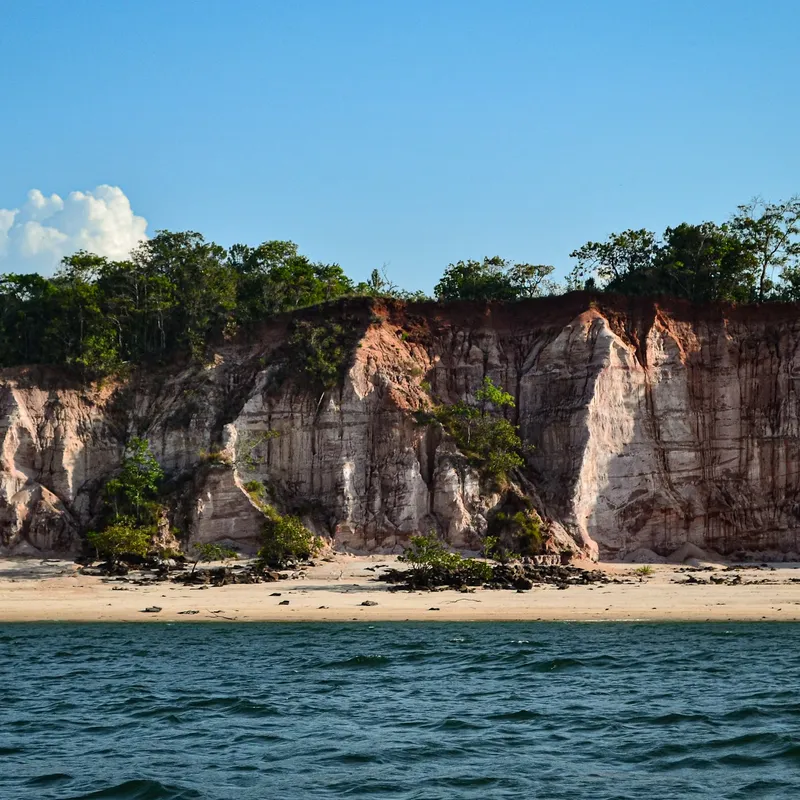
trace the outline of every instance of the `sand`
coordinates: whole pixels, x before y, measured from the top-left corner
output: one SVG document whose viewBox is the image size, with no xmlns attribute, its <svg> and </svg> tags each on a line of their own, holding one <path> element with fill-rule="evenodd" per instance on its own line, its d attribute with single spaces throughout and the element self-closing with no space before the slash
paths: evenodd
<svg viewBox="0 0 800 800">
<path fill-rule="evenodd" d="M 652 565 L 653 575 L 640 579 L 632 565 L 614 564 L 593 565 L 628 583 L 571 587 L 564 590 L 544 585 L 523 593 L 503 590 L 420 592 L 389 592 L 386 584 L 373 581 L 377 564 L 395 565 L 395 556 L 336 557 L 334 561 L 321 562 L 306 571 L 304 578 L 268 583 L 201 589 L 164 582 L 147 587 L 79 575 L 77 565 L 64 561 L 17 559 L 0 560 L 0 622 L 65 621 L 84 622 L 273 621 L 394 621 L 417 620 L 448 621 L 630 621 L 634 620 L 715 621 L 800 620 L 800 582 L 800 564 L 775 564 L 773 569 L 750 567 L 733 573 L 716 564 L 715 572 L 683 572 L 680 565 Z M 742 575 L 742 585 L 677 584 L 691 575 L 706 581 L 710 574 L 726 577 Z M 142 611 L 149 605 L 162 607 L 156 614 Z M 366 600 L 377 602 L 376 606 L 361 606 Z"/>
</svg>

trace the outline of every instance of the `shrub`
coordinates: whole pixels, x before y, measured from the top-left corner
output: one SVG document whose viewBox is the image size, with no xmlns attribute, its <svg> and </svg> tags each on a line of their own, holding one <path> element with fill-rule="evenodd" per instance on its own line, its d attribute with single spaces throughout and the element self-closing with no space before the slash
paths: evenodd
<svg viewBox="0 0 800 800">
<path fill-rule="evenodd" d="M 262 535 L 262 546 L 258 553 L 258 561 L 264 565 L 275 568 L 281 568 L 291 563 L 309 558 L 321 549 L 321 541 L 308 530 L 299 518 L 289 515 L 281 515 L 272 506 L 264 504 L 261 509 L 267 517 Z"/>
<path fill-rule="evenodd" d="M 123 555 L 146 556 L 150 548 L 153 536 L 156 531 L 154 526 L 138 526 L 134 517 L 129 516 L 118 517 L 109 525 L 100 531 L 92 531 L 87 534 L 87 540 L 94 549 L 99 557 L 103 557 L 114 563 Z"/>
<path fill-rule="evenodd" d="M 163 509 L 156 500 L 164 473 L 150 450 L 146 439 L 134 436 L 127 445 L 123 457 L 119 474 L 106 482 L 103 491 L 105 503 L 104 515 L 107 522 L 101 530 L 87 533 L 87 541 L 95 550 L 98 556 L 107 558 L 114 564 L 122 555 L 146 556 L 151 548 L 153 539 L 158 531 L 158 518 Z"/>
<path fill-rule="evenodd" d="M 511 494 L 506 499 L 504 509 L 494 514 L 490 521 L 488 539 L 494 538 L 510 543 L 518 552 L 511 551 L 507 547 L 495 546 L 493 553 L 495 558 L 502 563 L 541 553 L 543 540 L 542 521 L 527 497 Z"/>
<path fill-rule="evenodd" d="M 201 543 L 194 546 L 196 557 L 191 572 L 193 575 L 199 562 L 208 563 L 218 561 L 224 562 L 238 558 L 237 552 L 232 548 L 223 546 L 217 543 Z"/>
<path fill-rule="evenodd" d="M 648 577 L 654 574 L 654 569 L 649 565 L 642 565 L 634 570 L 634 574 L 641 577 Z"/>
<path fill-rule="evenodd" d="M 152 512 L 149 502 L 156 496 L 161 481 L 164 475 L 163 471 L 150 450 L 146 438 L 135 437 L 127 444 L 122 460 L 120 474 L 107 482 L 104 488 L 104 495 L 107 503 L 113 511 L 115 517 L 132 516 L 139 525 L 143 522 L 143 517 L 149 517 Z"/>
<path fill-rule="evenodd" d="M 521 555 L 535 555 L 540 551 L 542 542 L 541 520 L 535 512 L 527 512 L 519 511 L 512 516 L 511 520 L 516 528 L 516 535 L 517 545 L 520 549 Z"/>
<path fill-rule="evenodd" d="M 214 466 L 231 466 L 231 459 L 229 454 L 215 446 L 214 446 L 209 450 L 201 450 L 199 453 L 199 458 L 201 462 Z"/>
<path fill-rule="evenodd" d="M 290 352 L 290 370 L 298 370 L 308 383 L 318 391 L 326 391 L 337 385 L 344 377 L 351 349 L 355 341 L 352 331 L 348 331 L 346 327 L 336 322 L 328 321 L 322 324 L 317 324 L 304 320 L 299 320 L 294 325 L 293 331 L 288 341 Z"/>
<path fill-rule="evenodd" d="M 408 580 L 409 585 L 429 587 L 439 585 L 480 585 L 491 580 L 493 573 L 492 565 L 476 559 L 466 558 L 449 550 L 446 545 L 433 531 L 428 534 L 412 536 L 409 545 L 398 559 L 410 565 Z"/>
<path fill-rule="evenodd" d="M 263 462 L 265 458 L 257 456 L 256 451 L 271 440 L 280 437 L 280 432 L 271 429 L 263 431 L 244 433 L 240 434 L 236 446 L 235 462 L 237 466 L 249 470 L 255 470 L 257 466 Z"/>
</svg>

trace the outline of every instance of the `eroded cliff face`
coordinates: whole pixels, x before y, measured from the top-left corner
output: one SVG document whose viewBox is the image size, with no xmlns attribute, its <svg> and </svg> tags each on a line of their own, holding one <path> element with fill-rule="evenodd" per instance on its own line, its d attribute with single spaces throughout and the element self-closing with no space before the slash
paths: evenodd
<svg viewBox="0 0 800 800">
<path fill-rule="evenodd" d="M 797 307 L 706 308 L 577 295 L 505 305 L 406 305 L 353 301 L 304 313 L 310 319 L 345 317 L 356 341 L 342 386 L 322 394 L 295 378 L 286 345 L 288 318 L 275 322 L 247 340 L 220 345 L 209 365 L 140 372 L 127 381 L 91 389 L 70 384 L 53 370 L 5 370 L 0 376 L 0 546 L 5 553 L 75 553 L 100 510 L 102 485 L 118 466 L 127 437 L 143 434 L 169 476 L 171 518 L 184 541 L 231 541 L 244 550 L 255 550 L 264 519 L 243 486 L 254 479 L 266 484 L 278 506 L 302 515 L 305 522 L 340 549 L 386 551 L 397 549 L 415 532 L 437 529 L 457 548 L 477 549 L 491 517 L 505 498 L 485 485 L 438 426 L 420 425 L 414 416 L 436 397 L 446 402 L 472 397 L 486 374 L 517 398 L 513 418 L 530 449 L 519 485 L 549 525 L 552 549 L 569 549 L 596 557 L 621 558 L 643 548 L 665 555 L 688 543 L 726 555 L 741 551 L 800 560 L 800 478 L 798 474 L 800 321 Z"/>
</svg>

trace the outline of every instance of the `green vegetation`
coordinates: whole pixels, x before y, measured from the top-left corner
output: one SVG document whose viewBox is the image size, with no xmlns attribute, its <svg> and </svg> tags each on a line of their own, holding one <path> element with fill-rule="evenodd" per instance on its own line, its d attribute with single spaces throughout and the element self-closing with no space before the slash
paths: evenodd
<svg viewBox="0 0 800 800">
<path fill-rule="evenodd" d="M 106 558 L 114 565 L 122 555 L 146 556 L 150 548 L 154 531 L 151 527 L 138 525 L 133 517 L 125 516 L 118 516 L 108 525 L 100 531 L 92 531 L 87 534 L 87 541 L 95 551 L 98 557 Z"/>
<path fill-rule="evenodd" d="M 298 252 L 297 244 L 271 240 L 255 247 L 238 243 L 226 250 L 195 232 L 161 231 L 140 245 L 124 260 L 116 261 L 82 251 L 64 259 L 56 275 L 0 274 L 0 365 L 55 364 L 73 367 L 85 381 L 100 378 L 138 365 L 164 362 L 177 356 L 204 359 L 209 343 L 249 328 L 277 314 L 347 296 L 383 297 L 426 300 L 424 293 L 402 291 L 377 269 L 366 282 L 354 283 L 338 264 L 315 262 Z M 774 203 L 758 199 L 739 207 L 726 222 L 684 222 L 668 227 L 660 236 L 645 229 L 628 229 L 600 241 L 590 241 L 570 253 L 576 264 L 565 286 L 633 295 L 672 295 L 694 301 L 766 302 L 800 300 L 800 196 L 785 201 Z M 509 301 L 563 292 L 551 279 L 552 265 L 517 263 L 496 256 L 450 263 L 434 289 L 437 300 Z M 300 370 L 317 388 L 330 389 L 341 377 L 351 345 L 349 325 L 341 321 L 318 324 L 298 321 L 290 335 Z"/>
<path fill-rule="evenodd" d="M 236 445 L 236 455 L 235 457 L 236 465 L 247 470 L 254 470 L 264 459 L 258 456 L 257 452 L 260 448 L 271 440 L 280 437 L 280 432 L 271 430 L 246 433 L 240 434 Z"/>
<path fill-rule="evenodd" d="M 528 508 L 524 510 L 510 511 L 498 511 L 491 520 L 490 527 L 491 534 L 488 538 L 497 541 L 502 538 L 513 541 L 516 551 L 505 550 L 495 544 L 493 551 L 494 556 L 501 561 L 508 561 L 521 556 L 538 555 L 542 551 L 543 536 L 541 519 L 534 510 Z M 527 502 L 527 498 L 518 498 Z"/>
<path fill-rule="evenodd" d="M 163 471 L 150 450 L 146 438 L 134 437 L 129 442 L 123 455 L 119 475 L 106 483 L 104 491 L 106 500 L 113 510 L 115 516 L 131 515 L 138 524 L 149 520 L 157 509 L 154 499 L 164 475 Z"/>
<path fill-rule="evenodd" d="M 298 517 L 279 514 L 273 506 L 264 504 L 262 510 L 266 517 L 262 538 L 262 546 L 258 553 L 258 561 L 267 567 L 282 568 L 290 564 L 309 559 L 321 549 L 322 542 L 309 531 Z"/>
<path fill-rule="evenodd" d="M 199 563 L 209 563 L 217 561 L 225 562 L 229 560 L 234 560 L 238 558 L 237 551 L 231 548 L 223 546 L 217 543 L 202 543 L 194 546 L 195 553 L 196 557 L 190 574 L 194 574 L 196 568 Z"/>
<path fill-rule="evenodd" d="M 301 377 L 309 386 L 317 391 L 323 392 L 337 386 L 344 378 L 352 348 L 358 338 L 358 328 L 356 324 L 348 325 L 349 320 L 343 320 L 343 324 L 329 320 L 317 324 L 304 320 L 297 320 L 293 324 L 288 343 L 289 356 L 285 368 L 299 372 Z"/>
<path fill-rule="evenodd" d="M 501 415 L 503 409 L 516 407 L 513 397 L 495 384 L 489 377 L 485 377 L 480 389 L 475 394 L 475 402 L 460 401 L 451 405 L 440 405 L 434 408 L 431 416 L 424 417 L 424 421 L 437 421 L 452 436 L 461 451 L 474 466 L 481 469 L 484 475 L 500 483 L 505 482 L 510 472 L 525 465 L 521 454 L 523 446 L 516 426 Z"/>
<path fill-rule="evenodd" d="M 244 483 L 244 488 L 254 501 L 259 505 L 266 503 L 267 496 L 267 492 L 266 488 L 262 482 L 257 480 L 252 480 Z"/>
<path fill-rule="evenodd" d="M 106 483 L 104 490 L 106 524 L 100 530 L 87 533 L 87 540 L 100 556 L 107 557 L 113 563 L 125 554 L 145 556 L 157 531 L 158 517 L 162 507 L 156 502 L 159 487 L 164 475 L 163 471 L 151 452 L 145 439 L 136 436 L 129 443 L 123 456 L 119 475 Z"/>
<path fill-rule="evenodd" d="M 634 574 L 640 577 L 648 577 L 654 574 L 654 569 L 649 565 L 643 565 L 633 570 Z"/>
<path fill-rule="evenodd" d="M 298 517 L 290 515 L 281 515 L 273 506 L 266 502 L 267 496 L 267 489 L 260 481 L 255 480 L 247 482 L 244 487 L 265 518 L 262 534 L 262 545 L 257 555 L 258 562 L 264 567 L 279 569 L 296 562 L 308 559 L 321 550 L 323 545 L 322 540 L 315 536 L 306 528 Z"/>
<path fill-rule="evenodd" d="M 554 271 L 554 267 L 546 265 L 515 264 L 496 256 L 485 258 L 481 261 L 470 260 L 448 265 L 442 278 L 434 288 L 435 297 L 441 301 L 464 300 L 490 300 L 505 301 L 528 297 L 538 297 L 555 287 L 547 278 Z"/>
<path fill-rule="evenodd" d="M 204 240 L 200 233 L 159 231 L 155 237 L 141 244 L 126 261 L 114 261 L 84 252 L 67 257 L 54 277 L 9 274 L 0 276 L 0 365 L 44 363 L 73 365 L 86 379 L 107 375 L 127 365 L 162 361 L 177 354 L 188 354 L 200 359 L 210 338 L 224 336 L 283 311 L 330 300 L 359 290 L 337 264 L 318 264 L 297 253 L 297 246 L 290 242 L 272 241 L 255 248 L 236 244 L 228 250 Z"/>
<path fill-rule="evenodd" d="M 457 553 L 451 552 L 435 532 L 431 531 L 428 535 L 420 535 L 412 536 L 409 545 L 398 560 L 408 563 L 410 567 L 408 581 L 411 586 L 429 587 L 445 584 L 458 584 L 473 586 L 481 585 L 491 580 L 493 575 L 493 566 L 487 562 L 471 558 L 466 558 Z"/>
<path fill-rule="evenodd" d="M 612 234 L 605 242 L 589 242 L 570 254 L 578 262 L 569 281 L 571 286 L 581 286 L 632 295 L 666 294 L 701 302 L 716 301 L 749 302 L 773 300 L 800 300 L 800 198 L 796 197 L 782 203 L 768 203 L 758 199 L 741 206 L 728 222 L 720 224 L 709 222 L 697 224 L 683 223 L 666 229 L 661 237 L 648 230 L 627 230 L 619 234 Z"/>
</svg>

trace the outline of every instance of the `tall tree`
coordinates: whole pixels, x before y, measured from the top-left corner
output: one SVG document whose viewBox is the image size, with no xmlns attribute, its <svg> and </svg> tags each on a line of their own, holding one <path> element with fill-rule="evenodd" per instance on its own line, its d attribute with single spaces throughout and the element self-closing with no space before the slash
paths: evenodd
<svg viewBox="0 0 800 800">
<path fill-rule="evenodd" d="M 602 288 L 616 286 L 617 290 L 634 275 L 647 270 L 654 266 L 659 250 L 657 239 L 654 233 L 645 229 L 629 229 L 618 234 L 613 232 L 605 242 L 589 242 L 571 253 L 570 257 L 576 259 L 577 263 L 570 277 L 572 284 L 580 284 L 587 280 L 592 280 Z"/>
<path fill-rule="evenodd" d="M 666 230 L 664 237 L 664 244 L 659 253 L 656 274 L 656 284 L 664 291 L 698 302 L 723 300 L 737 302 L 748 302 L 753 298 L 756 282 L 757 265 L 751 250 L 729 226 L 708 222 L 695 225 L 685 223 Z"/>
<path fill-rule="evenodd" d="M 191 231 L 177 233 L 159 230 L 156 236 L 142 243 L 132 254 L 132 262 L 157 286 L 169 290 L 175 301 L 167 320 L 159 318 L 160 348 L 167 350 L 167 340 L 186 347 L 196 356 L 200 355 L 209 335 L 223 330 L 231 319 L 236 303 L 236 283 L 234 275 L 224 262 L 226 251 L 220 246 L 205 241 L 202 235 Z"/>
<path fill-rule="evenodd" d="M 794 196 L 787 201 L 776 203 L 769 203 L 760 198 L 753 199 L 750 203 L 739 206 L 731 221 L 731 226 L 756 259 L 757 274 L 756 300 L 761 301 L 765 300 L 775 285 L 772 279 L 777 269 L 779 276 L 796 269 L 800 260 L 800 196 Z"/>
</svg>

